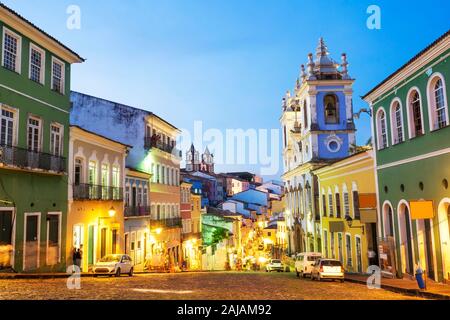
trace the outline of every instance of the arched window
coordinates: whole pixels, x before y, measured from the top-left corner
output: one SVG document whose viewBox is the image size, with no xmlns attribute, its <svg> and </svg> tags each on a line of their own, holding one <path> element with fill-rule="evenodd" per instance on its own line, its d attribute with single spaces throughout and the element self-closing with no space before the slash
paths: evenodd
<svg viewBox="0 0 450 320">
<path fill-rule="evenodd" d="M 304 102 L 303 110 L 304 120 L 304 126 L 305 130 L 307 129 L 309 124 L 308 121 L 308 116 L 307 103 L 305 99 Z"/>
<path fill-rule="evenodd" d="M 397 100 L 392 103 L 391 108 L 391 127 L 393 144 L 397 144 L 402 142 L 404 141 L 403 126 L 403 119 L 402 108 L 400 102 Z"/>
<path fill-rule="evenodd" d="M 422 113 L 421 98 L 418 89 L 413 89 L 408 95 L 408 121 L 409 125 L 410 139 L 424 134 L 423 127 L 423 118 Z"/>
<path fill-rule="evenodd" d="M 325 113 L 325 120 L 326 124 L 335 124 L 339 123 L 339 119 L 338 104 L 336 96 L 329 94 L 331 95 L 326 95 L 324 99 Z"/>
<path fill-rule="evenodd" d="M 448 106 L 445 87 L 445 83 L 442 76 L 438 74 L 433 77 L 431 77 L 428 86 L 428 98 L 429 106 L 430 122 L 431 130 L 436 130 L 445 127 L 449 124 L 448 112 L 447 111 Z"/>
<path fill-rule="evenodd" d="M 388 147 L 387 132 L 386 119 L 386 115 L 383 109 L 379 109 L 377 116 L 377 140 L 378 148 L 379 150 L 384 149 Z"/>
</svg>

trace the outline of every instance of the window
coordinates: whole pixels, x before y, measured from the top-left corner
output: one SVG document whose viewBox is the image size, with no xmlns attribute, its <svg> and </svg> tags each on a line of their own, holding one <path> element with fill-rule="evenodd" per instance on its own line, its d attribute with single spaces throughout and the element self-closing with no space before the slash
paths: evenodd
<svg viewBox="0 0 450 320">
<path fill-rule="evenodd" d="M 353 191 L 353 201 L 354 217 L 357 221 L 358 220 L 360 219 L 360 210 L 359 195 L 358 191 Z"/>
<path fill-rule="evenodd" d="M 324 99 L 325 113 L 325 120 L 326 124 L 335 124 L 339 123 L 339 116 L 337 99 L 335 95 L 326 95 Z"/>
<path fill-rule="evenodd" d="M 125 189 L 125 205 L 126 207 L 130 207 L 130 198 L 131 196 L 130 191 L 130 187 L 128 184 Z"/>
<path fill-rule="evenodd" d="M 3 31 L 3 66 L 7 69 L 20 73 L 21 71 L 21 37 L 11 31 L 4 28 Z"/>
<path fill-rule="evenodd" d="M 434 87 L 434 92 L 435 102 L 437 117 L 438 128 L 442 128 L 446 126 L 447 125 L 446 116 L 446 107 L 444 101 L 444 95 L 442 81 L 440 78 L 436 83 Z"/>
<path fill-rule="evenodd" d="M 98 184 L 97 183 L 97 169 L 96 162 L 94 161 L 90 161 L 89 164 L 89 173 L 88 177 L 89 181 L 89 184 L 94 185 Z"/>
<path fill-rule="evenodd" d="M 325 218 L 327 216 L 326 203 L 326 197 L 324 193 L 322 196 L 322 207 L 323 213 L 322 213 Z"/>
<path fill-rule="evenodd" d="M 304 128 L 307 129 L 309 125 L 308 122 L 308 116 L 307 103 L 305 99 L 304 104 L 303 110 L 304 118 Z"/>
<path fill-rule="evenodd" d="M 402 143 L 404 140 L 403 129 L 403 118 L 401 105 L 399 101 L 394 101 L 391 108 L 391 118 L 392 134 L 393 144 L 395 144 Z"/>
<path fill-rule="evenodd" d="M 148 188 L 145 186 L 143 190 L 143 206 L 146 207 L 148 206 Z"/>
<path fill-rule="evenodd" d="M 119 191 L 120 185 L 120 168 L 117 166 L 113 166 L 112 171 L 112 187 L 114 188 L 113 191 L 113 199 L 115 200 L 119 200 L 120 198 L 120 193 L 119 195 L 120 189 Z"/>
<path fill-rule="evenodd" d="M 108 199 L 109 197 L 108 191 L 109 183 L 109 165 L 105 164 L 102 165 L 101 176 L 102 194 L 102 199 Z"/>
<path fill-rule="evenodd" d="M 330 193 L 328 197 L 329 199 L 328 198 L 329 206 L 329 213 L 330 217 L 333 217 L 334 215 L 333 198 L 333 197 L 331 193 Z"/>
<path fill-rule="evenodd" d="M 350 217 L 350 211 L 349 196 L 348 192 L 345 192 L 344 195 L 344 209 L 345 217 Z"/>
<path fill-rule="evenodd" d="M 141 186 L 138 188 L 137 199 L 137 203 L 139 207 L 141 207 L 143 203 L 142 199 L 143 195 L 143 190 Z"/>
<path fill-rule="evenodd" d="M 338 193 L 335 194 L 336 204 L 336 216 L 337 218 L 341 218 L 341 207 L 340 194 Z"/>
<path fill-rule="evenodd" d="M 40 150 L 40 138 L 41 120 L 37 118 L 31 117 L 28 120 L 28 140 L 27 138 L 28 144 L 28 148 L 30 151 L 39 152 Z"/>
<path fill-rule="evenodd" d="M 39 83 L 44 84 L 45 66 L 45 52 L 42 50 L 31 44 L 30 47 L 30 57 L 29 76 L 31 80 Z"/>
<path fill-rule="evenodd" d="M 347 266 L 352 267 L 352 250 L 351 235 L 347 234 L 346 237 L 346 248 L 347 262 Z"/>
<path fill-rule="evenodd" d="M 156 164 L 152 163 L 151 166 L 152 182 L 154 183 L 156 182 L 156 178 L 155 165 Z"/>
<path fill-rule="evenodd" d="M 160 165 L 158 165 L 160 164 L 156 165 L 156 183 L 158 183 L 159 185 L 160 181 Z"/>
<path fill-rule="evenodd" d="M 64 67 L 65 69 L 64 63 L 55 58 L 53 58 L 52 63 L 52 90 L 62 94 L 64 94 L 64 90 L 65 72 Z"/>
<path fill-rule="evenodd" d="M 446 94 L 445 83 L 442 76 L 439 74 L 435 76 L 430 78 L 431 79 L 428 86 L 428 91 L 430 122 L 431 130 L 436 130 L 447 126 L 449 122 L 447 110 L 448 107 Z"/>
<path fill-rule="evenodd" d="M 161 183 L 164 184 L 166 183 L 166 169 L 163 165 L 162 168 L 162 172 Z"/>
<path fill-rule="evenodd" d="M 74 184 L 76 185 L 80 185 L 83 181 L 82 174 L 83 176 L 83 160 L 78 158 L 76 160 L 75 158 L 74 175 Z"/>
<path fill-rule="evenodd" d="M 421 100 L 420 95 L 418 91 L 414 89 L 408 96 L 408 109 L 410 129 L 410 138 L 419 136 L 424 135 L 422 119 L 423 121 L 422 115 Z"/>
<path fill-rule="evenodd" d="M 50 152 L 55 156 L 60 157 L 62 154 L 62 128 L 61 126 L 56 124 L 52 124 L 51 127 Z"/>
<path fill-rule="evenodd" d="M 1 108 L 0 119 L 0 145 L 5 146 L 13 146 L 15 143 L 15 114 L 13 111 L 3 108 Z"/>
<path fill-rule="evenodd" d="M 387 137 L 386 116 L 386 115 L 383 109 L 378 110 L 377 121 L 377 126 L 378 142 L 377 140 L 379 150 L 384 149 L 388 147 Z"/>
</svg>

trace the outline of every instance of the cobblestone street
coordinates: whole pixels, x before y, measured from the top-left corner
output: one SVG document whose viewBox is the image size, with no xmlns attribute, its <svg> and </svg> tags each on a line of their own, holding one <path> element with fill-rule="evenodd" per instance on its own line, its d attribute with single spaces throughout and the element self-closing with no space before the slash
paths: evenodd
<svg viewBox="0 0 450 320">
<path fill-rule="evenodd" d="M 0 280 L 0 300 L 16 299 L 27 300 L 111 300 L 212 300 L 337 300 L 392 300 L 415 299 L 411 297 L 382 290 L 370 290 L 364 285 L 350 283 L 328 282 L 321 282 L 299 279 L 292 273 L 271 274 L 261 273 L 217 273 L 208 273 L 160 274 L 138 275 L 132 278 L 127 277 L 115 278 L 81 278 L 81 290 L 68 290 L 66 279 L 32 280 Z"/>
</svg>

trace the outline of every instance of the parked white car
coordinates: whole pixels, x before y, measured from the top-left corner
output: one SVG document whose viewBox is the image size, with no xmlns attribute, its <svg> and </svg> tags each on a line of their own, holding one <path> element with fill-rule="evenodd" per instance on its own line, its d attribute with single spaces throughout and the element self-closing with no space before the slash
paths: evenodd
<svg viewBox="0 0 450 320">
<path fill-rule="evenodd" d="M 312 271 L 311 278 L 313 280 L 317 279 L 319 281 L 326 279 L 336 280 L 340 280 L 341 282 L 345 282 L 345 270 L 340 261 L 331 259 L 319 259 L 316 263 Z"/>
<path fill-rule="evenodd" d="M 133 276 L 133 270 L 134 272 L 132 260 L 128 255 L 122 254 L 112 254 L 104 257 L 98 262 L 94 265 L 93 270 L 94 276 L 100 275 L 104 275 L 120 277 L 123 274 L 128 274 L 130 277 Z"/>
<path fill-rule="evenodd" d="M 297 255 L 295 263 L 295 270 L 297 274 L 297 278 L 298 277 L 302 276 L 304 278 L 308 275 L 310 276 L 313 268 L 317 260 L 318 260 L 323 257 L 321 253 L 302 253 Z"/>
<path fill-rule="evenodd" d="M 284 268 L 282 263 L 281 260 L 275 259 L 273 259 L 269 261 L 269 262 L 266 266 L 266 272 L 270 272 L 275 271 L 280 272 L 284 272 Z"/>
</svg>

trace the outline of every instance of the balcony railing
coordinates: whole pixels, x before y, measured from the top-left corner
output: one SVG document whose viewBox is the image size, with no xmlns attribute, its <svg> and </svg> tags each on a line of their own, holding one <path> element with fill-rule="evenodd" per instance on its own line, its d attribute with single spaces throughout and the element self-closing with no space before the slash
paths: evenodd
<svg viewBox="0 0 450 320">
<path fill-rule="evenodd" d="M 160 150 L 174 155 L 180 157 L 182 157 L 182 152 L 174 146 L 170 144 L 164 143 L 163 142 L 152 137 L 146 137 L 145 140 L 145 148 L 148 150 L 155 148 Z"/>
<path fill-rule="evenodd" d="M 165 219 L 159 218 L 151 218 L 150 222 L 152 228 L 173 228 L 182 227 L 182 219 L 180 218 L 169 218 Z"/>
<path fill-rule="evenodd" d="M 136 217 L 149 216 L 151 213 L 150 207 L 148 206 L 139 206 L 135 207 L 125 207 L 125 217 Z"/>
<path fill-rule="evenodd" d="M 97 185 L 87 184 L 77 184 L 73 186 L 73 200 L 90 200 L 111 201 L 123 201 L 123 188 Z"/>
<path fill-rule="evenodd" d="M 0 144 L 0 164 L 5 164 L 5 165 L 22 169 L 41 170 L 54 172 L 62 174 L 62 173 L 66 173 L 66 158 L 52 155 L 51 154 L 33 151 L 27 149 L 4 145 Z"/>
</svg>

